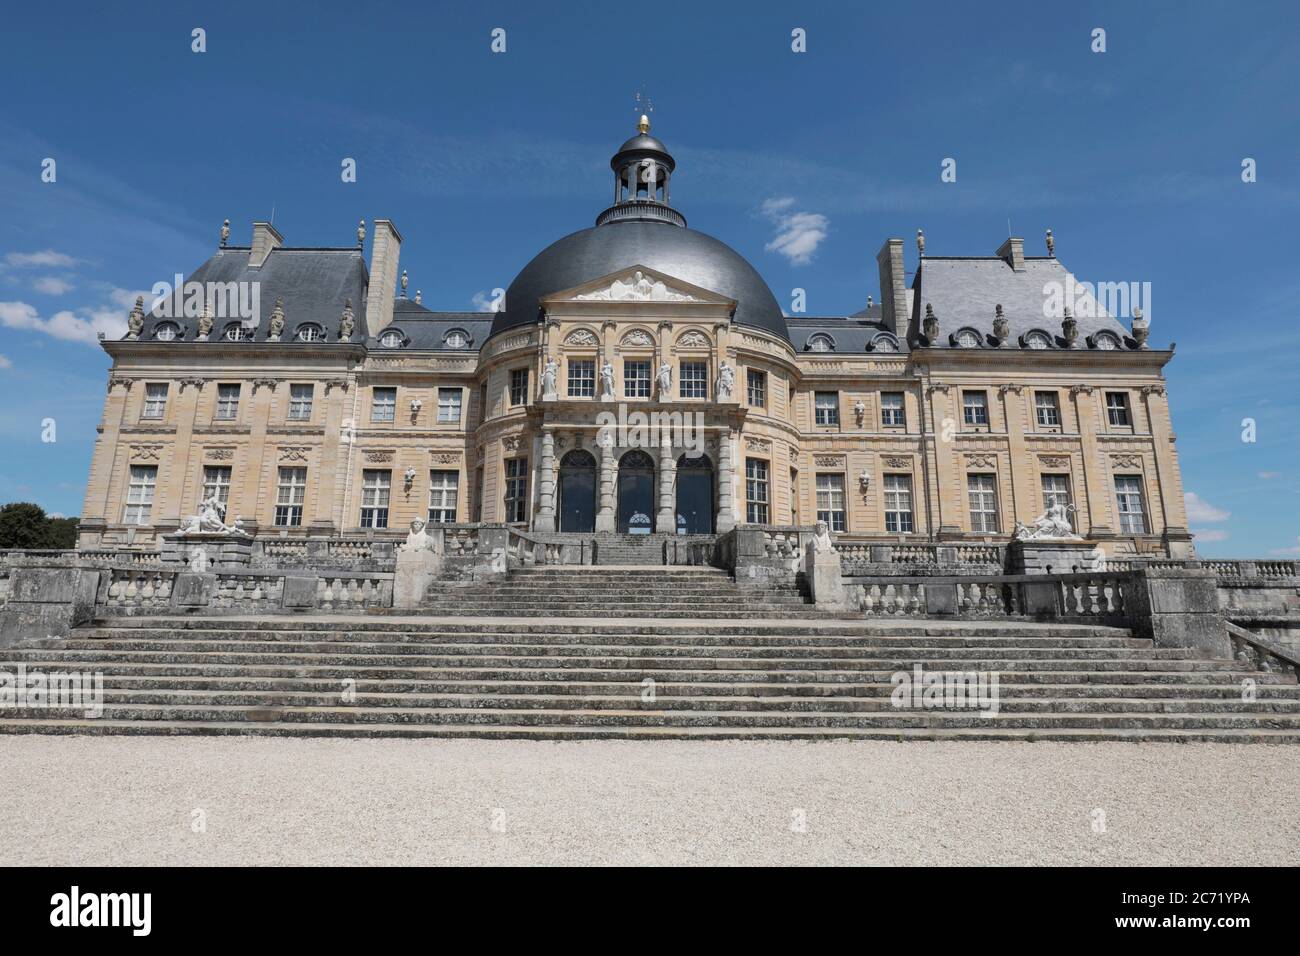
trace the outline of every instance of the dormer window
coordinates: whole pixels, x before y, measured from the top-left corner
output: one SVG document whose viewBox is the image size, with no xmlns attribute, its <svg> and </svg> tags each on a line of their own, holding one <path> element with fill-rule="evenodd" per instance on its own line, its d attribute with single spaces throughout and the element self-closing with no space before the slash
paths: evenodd
<svg viewBox="0 0 1300 956">
<path fill-rule="evenodd" d="M 225 338 L 230 341 L 246 341 L 252 338 L 253 332 L 251 328 L 240 323 L 232 323 L 226 327 L 224 334 Z"/>
<path fill-rule="evenodd" d="M 324 331 L 321 325 L 313 323 L 306 323 L 298 327 L 297 334 L 298 341 L 309 342 L 321 341 L 324 337 Z"/>
<path fill-rule="evenodd" d="M 899 351 L 899 345 L 897 340 L 892 334 L 886 333 L 882 333 L 874 338 L 871 342 L 871 350 L 877 352 L 884 352 L 895 353 Z"/>
<path fill-rule="evenodd" d="M 1093 338 L 1093 348 L 1100 350 L 1117 350 L 1120 346 L 1119 339 L 1114 334 L 1107 332 L 1099 332 Z"/>
<path fill-rule="evenodd" d="M 814 352 L 827 352 L 834 351 L 836 346 L 833 337 L 827 334 L 821 333 L 811 335 L 807 341 L 806 350 Z"/>
<path fill-rule="evenodd" d="M 954 337 L 954 344 L 960 348 L 979 348 L 981 345 L 981 340 L 979 334 L 973 329 L 966 328 L 958 331 Z"/>
<path fill-rule="evenodd" d="M 402 347 L 406 338 L 398 329 L 388 329 L 382 333 L 379 340 L 380 344 L 383 348 L 394 349 Z"/>
<path fill-rule="evenodd" d="M 1022 338 L 1022 343 L 1025 348 L 1039 350 L 1051 349 L 1051 341 L 1047 333 L 1036 330 L 1028 333 Z"/>
<path fill-rule="evenodd" d="M 180 327 L 176 322 L 160 322 L 155 328 L 154 333 L 156 340 L 165 341 L 172 341 L 178 338 L 180 334 Z"/>
<path fill-rule="evenodd" d="M 449 331 L 445 336 L 443 340 L 445 346 L 450 349 L 465 349 L 469 347 L 471 340 L 468 334 L 462 329 L 457 328 Z"/>
</svg>

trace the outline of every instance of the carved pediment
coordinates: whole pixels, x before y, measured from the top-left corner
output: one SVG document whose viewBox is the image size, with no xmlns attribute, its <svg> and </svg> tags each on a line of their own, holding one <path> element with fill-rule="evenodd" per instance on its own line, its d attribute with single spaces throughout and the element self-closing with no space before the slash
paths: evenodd
<svg viewBox="0 0 1300 956">
<path fill-rule="evenodd" d="M 546 297 L 545 302 L 616 302 L 639 303 L 669 303 L 734 304 L 733 300 L 640 265 L 636 265 Z"/>
</svg>

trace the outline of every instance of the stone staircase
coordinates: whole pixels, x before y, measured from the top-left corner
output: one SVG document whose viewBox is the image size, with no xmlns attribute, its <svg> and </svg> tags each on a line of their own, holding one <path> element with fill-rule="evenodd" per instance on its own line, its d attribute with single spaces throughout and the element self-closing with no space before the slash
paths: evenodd
<svg viewBox="0 0 1300 956">
<path fill-rule="evenodd" d="M 48 640 L 0 651 L 0 670 L 102 672 L 105 692 L 103 715 L 93 719 L 70 707 L 0 710 L 0 732 L 60 734 L 257 734 L 274 736 L 694 739 L 1070 740 L 1300 742 L 1300 690 L 1293 676 L 1247 671 L 1233 661 L 1203 659 L 1191 651 L 1161 649 L 1116 628 L 1007 622 L 876 621 L 745 617 L 753 599 L 738 599 L 729 614 L 686 620 L 660 613 L 640 618 L 624 617 L 608 577 L 584 594 L 606 609 L 588 618 L 562 616 L 571 608 L 552 590 L 552 618 L 325 616 L 269 618 L 161 617 L 115 618 L 77 629 L 67 640 Z M 891 677 L 920 665 L 927 671 L 997 671 L 1000 680 L 998 713 L 893 705 Z M 512 574 L 513 581 L 553 584 L 552 571 Z M 691 574 L 669 582 L 687 604 Z M 1244 680 L 1254 681 L 1254 695 L 1243 695 Z"/>
<path fill-rule="evenodd" d="M 421 613 L 463 616 L 577 618 L 672 618 L 795 619 L 822 616 L 806 603 L 804 595 L 794 588 L 740 589 L 726 571 L 713 568 L 662 566 L 650 572 L 633 566 L 618 567 L 546 566 L 512 570 L 504 581 L 455 585 L 435 581 L 426 596 Z"/>
</svg>

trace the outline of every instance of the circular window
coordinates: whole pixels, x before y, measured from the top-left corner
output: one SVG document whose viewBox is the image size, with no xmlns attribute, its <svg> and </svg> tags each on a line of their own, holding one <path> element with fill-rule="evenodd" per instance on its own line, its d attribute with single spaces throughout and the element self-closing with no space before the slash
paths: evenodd
<svg viewBox="0 0 1300 956">
<path fill-rule="evenodd" d="M 468 348 L 470 341 L 469 337 L 465 331 L 460 329 L 452 329 L 444 338 L 444 343 L 448 348 L 455 349 L 463 349 Z"/>
<path fill-rule="evenodd" d="M 1103 332 L 1097 334 L 1094 338 L 1094 347 L 1099 350 L 1115 350 L 1119 348 L 1119 340 L 1112 334 Z"/>
<path fill-rule="evenodd" d="M 169 341 L 177 339 L 180 333 L 179 326 L 173 322 L 164 322 L 157 325 L 154 332 L 156 340 Z"/>
<path fill-rule="evenodd" d="M 324 337 L 324 333 L 323 329 L 320 325 L 312 323 L 301 325 L 297 332 L 297 337 L 300 341 L 307 342 L 321 341 Z"/>
<path fill-rule="evenodd" d="M 226 339 L 230 341 L 245 341 L 252 338 L 252 330 L 248 327 L 237 323 L 229 325 L 226 329 L 224 334 Z"/>
<path fill-rule="evenodd" d="M 404 337 L 400 331 L 395 329 L 384 330 L 380 337 L 380 343 L 383 348 L 399 348 L 403 345 Z"/>
<path fill-rule="evenodd" d="M 890 335 L 879 335 L 872 342 L 872 350 L 878 352 L 898 352 L 898 342 Z"/>
<path fill-rule="evenodd" d="M 970 329 L 962 329 L 955 335 L 955 341 L 958 347 L 963 348 L 979 348 L 981 343 L 979 336 L 976 332 Z"/>
<path fill-rule="evenodd" d="M 1051 344 L 1048 336 L 1044 332 L 1038 331 L 1032 331 L 1025 336 L 1024 341 L 1025 346 L 1030 349 L 1049 349 Z"/>
</svg>

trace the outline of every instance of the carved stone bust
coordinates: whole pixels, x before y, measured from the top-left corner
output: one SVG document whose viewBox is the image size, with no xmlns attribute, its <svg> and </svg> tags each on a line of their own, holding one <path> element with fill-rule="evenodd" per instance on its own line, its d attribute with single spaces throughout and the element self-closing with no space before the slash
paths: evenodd
<svg viewBox="0 0 1300 956">
<path fill-rule="evenodd" d="M 816 531 L 810 545 L 815 554 L 829 554 L 836 550 L 829 531 L 829 526 L 827 522 L 819 519 L 816 523 Z"/>
</svg>

